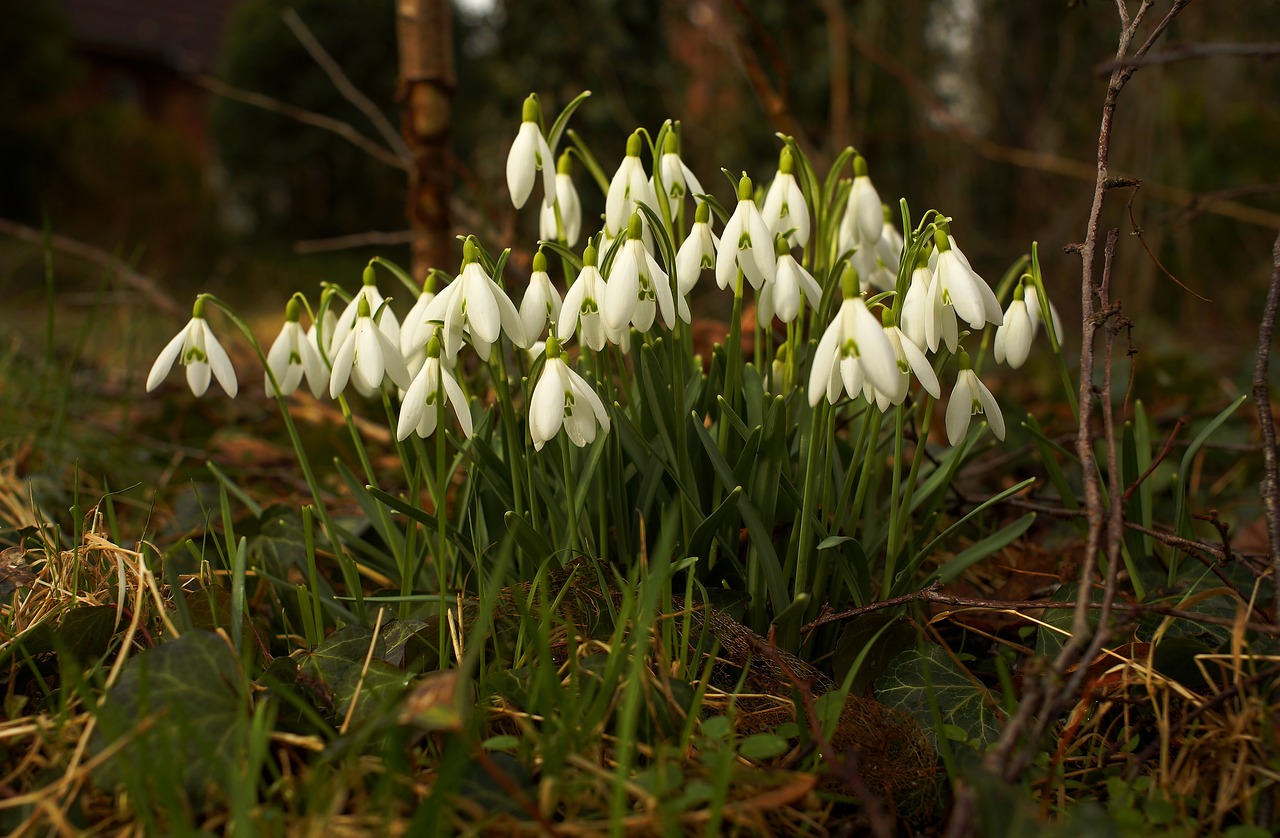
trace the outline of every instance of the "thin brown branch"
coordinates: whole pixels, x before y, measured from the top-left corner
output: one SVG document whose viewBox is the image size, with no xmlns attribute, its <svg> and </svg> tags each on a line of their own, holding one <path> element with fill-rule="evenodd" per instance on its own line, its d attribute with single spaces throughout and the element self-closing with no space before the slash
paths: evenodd
<svg viewBox="0 0 1280 838">
<path fill-rule="evenodd" d="M 946 106 L 912 70 L 878 45 L 849 28 L 848 35 L 850 42 L 859 53 L 899 81 L 910 98 L 923 108 L 929 118 L 926 125 L 965 143 L 985 158 L 1021 168 L 1087 181 L 1095 180 L 1096 169 L 1093 165 L 1056 154 L 1001 144 L 978 134 L 953 114 Z M 1230 193 L 1226 191 L 1196 193 L 1184 188 L 1144 181 L 1143 188 L 1149 197 L 1174 206 L 1211 213 L 1269 229 L 1280 229 L 1280 214 L 1230 200 Z"/>
<path fill-rule="evenodd" d="M 288 7 L 280 15 L 311 57 L 326 74 L 339 93 L 367 117 L 400 162 L 402 167 L 408 168 L 412 160 L 412 152 L 399 133 L 379 107 L 352 83 L 339 65 L 317 40 L 296 12 Z"/>
<path fill-rule="evenodd" d="M 1280 235 L 1273 246 L 1273 269 L 1263 315 L 1260 325 L 1253 377 L 1252 392 L 1258 414 L 1263 443 L 1264 476 L 1260 490 L 1267 524 L 1274 594 L 1273 613 L 1280 620 L 1280 468 L 1277 463 L 1276 434 L 1270 401 L 1268 375 L 1273 332 L 1280 300 Z"/>
<path fill-rule="evenodd" d="M 293 252 L 300 254 L 307 254 L 334 251 L 369 246 L 396 246 L 411 243 L 414 234 L 411 230 L 401 231 L 372 231 L 327 238 L 296 241 L 293 245 Z"/>
<path fill-rule="evenodd" d="M 823 615 L 800 628 L 804 634 L 826 625 L 848 621 L 874 612 L 915 602 L 969 610 L 995 611 L 1020 614 L 1029 610 L 1064 610 L 1078 608 L 1077 602 L 1057 600 L 994 600 L 943 593 L 940 584 L 936 584 L 910 594 L 837 613 Z M 1232 627 L 1239 623 L 1235 618 L 1200 613 L 1158 604 L 1115 602 L 1108 606 L 1103 602 L 1093 602 L 1086 599 L 1085 606 L 1088 611 L 1101 611 L 1108 608 L 1135 617 L 1154 616 L 1188 620 L 1205 624 Z M 1246 629 L 1270 636 L 1280 636 L 1280 628 L 1272 622 L 1246 621 L 1243 625 Z"/>
<path fill-rule="evenodd" d="M 211 76 L 198 76 L 195 80 L 197 84 L 217 95 L 285 116 L 298 122 L 328 131 L 341 137 L 381 162 L 398 169 L 408 170 L 409 164 L 362 134 L 347 122 L 286 103 L 267 95 L 242 89 Z"/>
<path fill-rule="evenodd" d="M 113 276 L 140 293 L 161 311 L 180 318 L 187 310 L 165 292 L 155 280 L 136 271 L 123 261 L 107 252 L 84 242 L 58 234 L 46 234 L 42 231 L 0 217 L 0 233 L 31 243 L 42 245 L 47 241 L 50 247 L 57 251 L 78 257 L 111 271 Z"/>
<path fill-rule="evenodd" d="M 1144 56 L 1121 60 L 1115 60 L 1099 65 L 1095 72 L 1100 76 L 1105 76 L 1117 69 L 1131 69 L 1139 67 L 1170 64 L 1216 57 L 1251 58 L 1280 56 L 1280 43 L 1219 43 L 1189 43 L 1178 48 Z"/>
</svg>

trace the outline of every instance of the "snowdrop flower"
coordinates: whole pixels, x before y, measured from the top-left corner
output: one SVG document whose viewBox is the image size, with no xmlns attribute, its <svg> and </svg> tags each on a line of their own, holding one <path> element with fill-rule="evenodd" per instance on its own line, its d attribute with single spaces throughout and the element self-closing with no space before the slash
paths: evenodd
<svg viewBox="0 0 1280 838">
<path fill-rule="evenodd" d="M 428 321 L 426 313 L 435 296 L 436 271 L 433 269 L 427 276 L 424 286 L 402 324 L 400 346 L 402 356 L 406 361 L 410 373 L 416 375 L 425 361 L 427 343 L 434 334 L 436 327 Z"/>
<path fill-rule="evenodd" d="M 912 372 L 926 392 L 935 398 L 940 398 L 940 386 L 934 370 L 918 344 L 913 341 L 902 329 L 897 326 L 891 310 L 885 307 L 882 315 L 883 329 L 891 344 L 900 374 L 897 381 L 897 387 L 890 391 L 876 390 L 877 403 L 881 405 L 882 412 L 886 409 L 886 405 L 879 402 L 883 398 L 890 404 L 897 405 L 902 403 L 908 392 Z"/>
<path fill-rule="evenodd" d="M 994 341 L 994 356 L 997 363 L 1007 363 L 1012 368 L 1019 368 L 1027 359 L 1036 324 L 1032 321 L 1026 301 L 1023 283 L 1019 281 L 1015 287 L 1013 298 L 1004 314 L 1003 321 L 997 330 Z"/>
<path fill-rule="evenodd" d="M 715 257 L 720 241 L 712 231 L 710 223 L 710 206 L 704 202 L 699 202 L 695 214 L 695 221 L 677 253 L 675 262 L 678 292 L 686 297 L 695 286 L 703 270 L 715 268 Z"/>
<path fill-rule="evenodd" d="M 553 206 L 556 199 L 557 180 L 552 166 L 553 156 L 540 127 L 541 110 L 536 94 L 529 94 L 524 103 L 522 113 L 522 123 L 517 136 L 509 152 L 506 168 L 508 188 L 514 205 L 518 210 L 525 204 L 532 190 L 538 169 L 542 171 L 544 187 L 544 206 Z"/>
<path fill-rule="evenodd" d="M 842 278 L 843 303 L 834 320 L 824 333 L 816 348 L 808 386 L 810 404 L 815 406 L 825 395 L 830 404 L 838 400 L 842 387 L 852 398 L 861 392 L 865 381 L 870 381 L 873 388 L 889 393 L 895 391 L 899 384 L 900 371 L 892 344 L 876 317 L 870 313 L 863 298 L 857 294 L 858 282 L 856 271 L 847 267 Z"/>
<path fill-rule="evenodd" d="M 313 320 L 306 333 L 306 338 L 326 366 L 330 361 L 332 356 L 333 344 L 332 338 L 336 329 L 337 317 L 325 301 L 325 297 L 333 295 L 331 289 L 323 293 L 318 322 Z"/>
<path fill-rule="evenodd" d="M 722 289 L 728 287 L 735 278 L 735 269 L 740 268 L 753 287 L 758 290 L 767 281 L 773 281 L 776 270 L 776 262 L 773 238 L 753 198 L 754 193 L 751 181 L 744 173 L 738 188 L 738 205 L 726 225 L 721 237 L 716 257 L 716 283 Z"/>
<path fill-rule="evenodd" d="M 376 273 L 372 262 L 364 269 L 361 289 L 352 299 L 340 315 L 329 340 L 330 349 L 335 349 L 343 343 L 354 327 L 361 299 L 366 300 L 380 330 L 395 345 L 399 346 L 401 328 L 398 319 L 389 306 L 384 306 L 385 299 L 376 286 Z"/>
<path fill-rule="evenodd" d="M 760 322 L 767 325 L 775 316 L 784 323 L 791 323 L 800 311 L 802 294 L 812 308 L 816 308 L 821 299 L 822 291 L 813 276 L 799 264 L 792 254 L 785 238 L 779 238 L 776 245 L 777 267 L 774 281 L 766 283 L 759 295 L 757 304 Z"/>
<path fill-rule="evenodd" d="M 215 377 L 226 393 L 234 399 L 238 391 L 238 385 L 233 367 L 228 355 L 209 328 L 204 317 L 205 299 L 202 295 L 196 299 L 191 320 L 163 349 L 151 368 L 146 385 L 147 392 L 155 390 L 168 374 L 176 361 L 185 366 L 188 384 L 195 397 L 201 396 L 207 391 L 211 377 Z"/>
<path fill-rule="evenodd" d="M 385 378 L 390 378 L 399 388 L 407 388 L 412 381 L 397 343 L 391 341 L 373 321 L 369 300 L 360 296 L 355 323 L 335 352 L 329 381 L 331 398 L 336 398 L 343 392 L 349 380 L 353 380 L 356 390 L 367 397 L 381 387 Z"/>
<path fill-rule="evenodd" d="M 553 324 L 559 319 L 562 303 L 559 294 L 551 283 L 547 270 L 547 259 L 540 248 L 534 255 L 530 281 L 520 307 L 520 314 L 526 339 L 534 339 L 541 335 L 549 322 Z"/>
<path fill-rule="evenodd" d="M 913 271 L 902 309 L 902 329 L 918 347 L 935 353 L 942 343 L 954 354 L 958 345 L 958 324 L 953 307 L 933 308 L 933 275 L 926 261 L 922 258 Z"/>
<path fill-rule="evenodd" d="M 542 375 L 534 389 L 530 402 L 529 417 L 530 435 L 536 450 L 540 451 L 545 443 L 556 435 L 562 426 L 574 446 L 582 447 L 595 440 L 598 426 L 601 433 L 608 433 L 610 425 L 603 403 L 593 388 L 564 362 L 560 341 L 553 337 L 546 342 L 546 360 Z"/>
<path fill-rule="evenodd" d="M 844 216 L 841 222 L 839 241 L 839 247 L 843 251 L 866 245 L 873 245 L 880 238 L 883 225 L 883 217 L 881 200 L 868 175 L 866 160 L 860 155 L 856 155 L 853 164 L 855 177 L 847 202 Z"/>
<path fill-rule="evenodd" d="M 1029 316 L 1032 322 L 1033 336 L 1043 323 L 1039 291 L 1037 286 L 1029 275 L 1023 275 L 1023 283 L 1027 293 L 1026 302 Z M 1045 302 L 1049 311 L 1055 337 L 1060 344 L 1064 334 L 1062 323 L 1058 312 L 1052 301 L 1046 297 Z"/>
<path fill-rule="evenodd" d="M 300 303 L 296 297 L 290 299 L 286 309 L 286 321 L 267 354 L 267 366 L 270 372 L 264 375 L 265 394 L 269 397 L 276 395 L 276 388 L 272 383 L 273 375 L 282 396 L 291 394 L 297 389 L 305 374 L 310 390 L 317 399 L 322 395 L 328 374 L 317 350 L 300 326 Z"/>
<path fill-rule="evenodd" d="M 451 406 L 464 435 L 469 439 L 473 433 L 473 424 L 468 401 L 450 369 L 440 361 L 441 345 L 439 339 L 433 336 L 427 345 L 425 362 L 405 393 L 397 426 L 397 439 L 402 440 L 415 432 L 422 438 L 431 437 L 443 417 L 446 404 Z"/>
<path fill-rule="evenodd" d="M 642 134 L 637 130 L 628 139 L 625 157 L 611 180 L 606 196 L 605 229 L 607 238 L 614 239 L 624 234 L 637 203 L 642 203 L 657 211 L 657 201 L 640 161 Z"/>
<path fill-rule="evenodd" d="M 570 247 L 575 246 L 581 234 L 582 214 L 580 199 L 570 174 L 571 166 L 571 159 L 567 151 L 561 155 L 557 165 L 556 184 L 555 190 L 556 202 L 551 205 L 544 204 L 540 211 L 539 235 L 541 239 L 549 241 L 562 241 Z M 560 218 L 557 224 L 557 208 Z"/>
<path fill-rule="evenodd" d="M 638 212 L 633 214 L 628 226 L 627 237 L 616 256 L 608 278 L 603 311 L 606 324 L 616 332 L 626 329 L 629 321 L 639 332 L 647 331 L 653 324 L 656 309 L 660 309 L 663 321 L 669 329 L 675 327 L 675 309 L 668 276 L 644 247 L 641 238 L 642 222 Z M 679 299 L 679 315 L 686 323 L 691 320 L 686 299 L 681 295 Z"/>
<path fill-rule="evenodd" d="M 1003 322 L 1003 314 L 994 293 L 983 279 L 978 276 L 952 245 L 947 234 L 941 227 L 935 233 L 935 242 L 938 250 L 932 285 L 934 317 L 940 319 L 943 315 L 938 311 L 945 306 L 953 306 L 957 317 L 965 321 L 975 330 L 979 330 L 987 323 L 999 324 Z"/>
<path fill-rule="evenodd" d="M 465 333 L 482 360 L 488 361 L 493 344 L 504 331 L 514 345 L 523 348 L 528 344 L 519 312 L 503 290 L 485 271 L 479 261 L 479 249 L 473 237 L 468 237 L 464 244 L 463 262 L 460 275 L 426 307 L 425 316 L 428 321 L 443 323 L 444 332 L 443 346 L 447 360 L 454 364 Z"/>
<path fill-rule="evenodd" d="M 704 190 L 696 177 L 681 158 L 678 152 L 678 139 L 674 130 L 667 130 L 664 141 L 664 150 L 659 162 L 659 168 L 668 203 L 670 214 L 675 217 L 685 196 L 689 195 L 704 194 Z M 656 183 L 650 178 L 650 187 L 656 196 Z"/>
<path fill-rule="evenodd" d="M 967 434 L 972 415 L 983 412 L 994 435 L 1000 440 L 1005 439 L 1005 423 L 999 407 L 991 393 L 972 370 L 968 354 L 962 351 L 959 355 L 960 371 L 947 407 L 945 419 L 949 443 L 954 446 L 964 439 Z"/>
<path fill-rule="evenodd" d="M 790 148 L 785 146 L 781 151 L 778 171 L 766 194 L 761 214 L 772 235 L 776 237 L 786 233 L 789 247 L 803 247 L 808 243 L 810 232 L 810 222 L 807 204 L 793 173 L 794 164 Z"/>
<path fill-rule="evenodd" d="M 607 341 L 617 343 L 614 332 L 608 328 L 601 313 L 601 306 L 604 300 L 607 286 L 597 267 L 597 250 L 589 242 L 583 254 L 583 267 L 577 279 L 569 288 L 564 299 L 560 317 L 556 322 L 555 333 L 562 342 L 568 339 L 580 328 L 579 342 L 595 351 L 601 350 Z"/>
</svg>

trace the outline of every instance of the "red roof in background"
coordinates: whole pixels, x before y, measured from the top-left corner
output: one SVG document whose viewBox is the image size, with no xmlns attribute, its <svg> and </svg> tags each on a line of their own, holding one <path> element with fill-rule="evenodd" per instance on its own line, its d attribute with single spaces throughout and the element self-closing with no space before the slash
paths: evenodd
<svg viewBox="0 0 1280 838">
<path fill-rule="evenodd" d="M 236 0 L 57 0 L 66 16 L 72 38 L 84 46 L 129 56 L 157 60 L 184 74 L 192 74 L 212 71 L 215 67 L 225 26 Z"/>
</svg>

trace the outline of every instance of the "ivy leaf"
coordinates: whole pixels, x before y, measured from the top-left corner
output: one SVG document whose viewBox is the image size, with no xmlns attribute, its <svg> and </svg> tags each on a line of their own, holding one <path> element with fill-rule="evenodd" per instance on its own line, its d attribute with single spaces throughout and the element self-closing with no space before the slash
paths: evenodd
<svg viewBox="0 0 1280 838">
<path fill-rule="evenodd" d="M 981 750 L 995 742 L 1002 729 L 992 695 L 937 645 L 928 645 L 920 649 L 910 649 L 897 656 L 876 683 L 876 697 L 886 705 L 903 711 L 915 718 L 933 745 L 938 747 L 934 706 L 940 715 L 942 725 L 952 725 L 964 731 L 969 743 Z"/>
<path fill-rule="evenodd" d="M 340 719 L 345 717 L 358 690 L 361 696 L 357 704 L 356 719 L 366 718 L 374 711 L 388 706 L 405 679 L 397 669 L 386 662 L 386 644 L 382 637 L 376 636 L 366 626 L 348 625 L 336 631 L 311 653 L 304 657 L 299 668 L 299 680 L 314 679 L 319 687 L 332 696 L 333 714 Z M 365 670 L 366 659 L 370 663 Z"/>
<path fill-rule="evenodd" d="M 210 632 L 196 630 L 132 658 L 116 683 L 107 691 L 98 716 L 99 723 L 90 747 L 96 755 L 123 738 L 128 742 L 120 752 L 97 769 L 96 780 L 106 788 L 129 779 L 151 786 L 158 777 L 179 777 L 188 794 L 199 795 L 211 783 L 221 783 L 238 768 L 247 739 L 248 704 L 238 661 L 223 639 Z"/>
</svg>

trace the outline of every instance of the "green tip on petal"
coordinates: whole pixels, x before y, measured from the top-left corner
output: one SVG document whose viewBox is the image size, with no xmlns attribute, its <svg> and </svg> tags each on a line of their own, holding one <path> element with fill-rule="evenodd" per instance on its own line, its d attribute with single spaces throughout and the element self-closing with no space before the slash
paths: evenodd
<svg viewBox="0 0 1280 838">
<path fill-rule="evenodd" d="M 794 165 L 792 153 L 789 146 L 784 146 L 780 153 L 778 169 L 781 174 L 793 174 L 793 169 Z"/>
<path fill-rule="evenodd" d="M 663 149 L 664 153 L 679 153 L 679 139 L 674 130 L 668 130 L 664 138 Z"/>
<path fill-rule="evenodd" d="M 633 212 L 629 221 L 627 231 L 627 238 L 630 240 L 640 239 L 642 236 L 642 230 L 643 230 L 641 218 L 639 212 Z"/>
<path fill-rule="evenodd" d="M 558 160 L 556 170 L 558 174 L 567 175 L 571 174 L 572 168 L 572 159 L 570 154 L 567 150 L 562 152 Z"/>
<path fill-rule="evenodd" d="M 695 223 L 708 223 L 710 218 L 710 206 L 705 202 L 699 202 L 696 207 L 695 214 Z"/>
<path fill-rule="evenodd" d="M 740 201 L 745 200 L 752 200 L 754 196 L 754 189 L 751 180 L 744 172 L 738 186 L 738 198 Z"/>
<path fill-rule="evenodd" d="M 368 298 L 364 296 L 360 296 L 357 305 L 357 317 L 371 317 L 372 315 Z"/>
<path fill-rule="evenodd" d="M 786 236 L 779 236 L 775 243 L 775 252 L 776 256 L 781 257 L 790 254 L 790 249 L 787 238 Z"/>
<path fill-rule="evenodd" d="M 1024 274 L 1014 288 L 1013 300 L 1025 300 L 1025 289 L 1032 281 L 1032 277 L 1028 274 Z"/>
<path fill-rule="evenodd" d="M 369 263 L 364 270 L 362 276 L 362 281 L 363 285 L 368 286 L 376 285 L 376 272 L 373 263 Z"/>
<path fill-rule="evenodd" d="M 532 269 L 535 273 L 540 272 L 545 273 L 547 270 L 547 261 L 542 249 L 540 248 L 534 255 L 532 263 Z"/>
<path fill-rule="evenodd" d="M 429 359 L 438 359 L 441 353 L 442 345 L 439 337 L 433 335 L 426 348 L 426 354 Z"/>
<path fill-rule="evenodd" d="M 643 136 L 638 128 L 628 139 L 626 147 L 626 156 L 631 157 L 639 157 L 641 152 Z"/>
<path fill-rule="evenodd" d="M 206 303 L 204 295 L 199 295 L 195 300 L 192 311 L 192 319 L 203 319 Z"/>
<path fill-rule="evenodd" d="M 868 170 L 865 158 L 860 155 L 856 155 L 854 159 L 853 166 L 855 177 L 868 177 Z"/>
<path fill-rule="evenodd" d="M 531 93 L 524 101 L 522 109 L 522 122 L 540 122 L 541 114 L 540 104 L 536 93 Z"/>
<path fill-rule="evenodd" d="M 776 362 L 781 363 L 786 363 L 789 354 L 788 345 L 785 341 L 778 346 L 775 358 Z"/>
<path fill-rule="evenodd" d="M 423 285 L 423 292 L 433 294 L 435 294 L 437 286 L 437 280 L 439 273 L 436 269 L 431 269 L 428 272 Z"/>
<path fill-rule="evenodd" d="M 590 266 L 593 267 L 597 266 L 598 256 L 597 249 L 592 243 L 588 243 L 583 253 L 583 263 L 584 267 Z"/>
<path fill-rule="evenodd" d="M 562 354 L 562 349 L 560 341 L 555 336 L 549 336 L 546 341 L 545 346 L 545 355 L 548 360 L 560 358 Z"/>
<path fill-rule="evenodd" d="M 301 305 L 297 297 L 292 297 L 287 304 L 286 309 L 286 321 L 292 323 L 299 322 L 301 310 Z"/>
<path fill-rule="evenodd" d="M 950 250 L 950 245 L 947 230 L 941 226 L 935 229 L 934 239 L 937 250 L 941 253 Z"/>
<path fill-rule="evenodd" d="M 891 308 L 886 306 L 882 308 L 881 318 L 882 320 L 882 324 L 886 329 L 895 327 L 897 324 L 896 318 Z"/>
<path fill-rule="evenodd" d="M 882 204 L 882 217 L 885 222 L 889 222 L 892 220 L 891 211 L 890 207 L 886 204 Z"/>
<path fill-rule="evenodd" d="M 961 349 L 957 356 L 960 370 L 966 370 L 971 369 L 971 360 L 969 355 L 966 350 Z"/>
<path fill-rule="evenodd" d="M 841 284 L 842 294 L 844 299 L 851 299 L 860 295 L 858 272 L 851 266 L 846 264 L 841 277 Z"/>
</svg>

